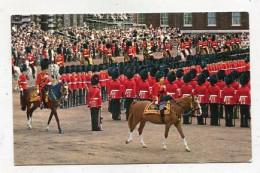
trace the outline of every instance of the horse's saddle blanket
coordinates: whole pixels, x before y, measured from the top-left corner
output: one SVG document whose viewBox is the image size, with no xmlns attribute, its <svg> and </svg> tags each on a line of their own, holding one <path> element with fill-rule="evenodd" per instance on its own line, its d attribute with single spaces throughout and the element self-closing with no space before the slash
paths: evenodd
<svg viewBox="0 0 260 173">
<path fill-rule="evenodd" d="M 36 88 L 32 93 L 30 97 L 30 102 L 40 101 L 40 96 L 38 94 Z"/>
<path fill-rule="evenodd" d="M 159 110 L 157 105 L 155 103 L 151 103 L 147 105 L 144 110 L 144 114 L 159 114 L 160 116 L 160 110 Z M 164 110 L 164 114 L 166 115 L 170 114 L 170 101 L 167 101 L 166 108 L 166 110 Z"/>
</svg>

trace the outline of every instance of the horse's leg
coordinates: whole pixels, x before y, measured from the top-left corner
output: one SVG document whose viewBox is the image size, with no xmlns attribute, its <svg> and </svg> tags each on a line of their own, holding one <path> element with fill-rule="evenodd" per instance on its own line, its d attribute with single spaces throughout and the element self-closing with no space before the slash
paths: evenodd
<svg viewBox="0 0 260 173">
<path fill-rule="evenodd" d="M 143 140 L 142 133 L 144 127 L 146 122 L 143 118 L 140 122 L 140 125 L 138 129 L 139 133 L 140 144 L 141 144 L 143 148 L 147 148 L 147 147 L 144 142 Z"/>
<path fill-rule="evenodd" d="M 63 134 L 63 131 L 61 129 L 58 116 L 57 111 L 57 109 L 54 109 L 52 110 L 56 120 L 58 127 L 59 133 L 62 134 Z"/>
<path fill-rule="evenodd" d="M 164 134 L 165 137 L 163 141 L 163 150 L 167 150 L 167 146 L 166 148 L 167 143 L 167 139 L 170 127 L 171 127 L 171 124 L 169 123 L 165 125 L 165 136 Z"/>
<path fill-rule="evenodd" d="M 47 123 L 46 130 L 48 133 L 49 129 L 49 125 L 53 116 L 53 112 L 52 109 Z"/>
<path fill-rule="evenodd" d="M 190 152 L 190 149 L 189 148 L 186 140 L 183 132 L 181 126 L 180 122 L 177 122 L 179 123 L 174 124 L 177 129 L 183 140 L 184 146 L 185 146 L 185 150 L 188 152 Z"/>
<path fill-rule="evenodd" d="M 27 112 L 26 110 L 27 116 L 27 125 L 30 130 L 32 129 L 32 127 L 30 123 L 31 122 L 30 119 L 30 108 L 31 110 L 30 106 L 31 108 L 31 104 L 30 102 L 27 106 Z"/>
<path fill-rule="evenodd" d="M 38 105 L 35 103 L 33 103 L 33 106 L 30 110 L 30 115 L 29 120 L 30 124 L 29 128 L 32 129 L 32 116 L 33 112 L 37 109 Z"/>
</svg>

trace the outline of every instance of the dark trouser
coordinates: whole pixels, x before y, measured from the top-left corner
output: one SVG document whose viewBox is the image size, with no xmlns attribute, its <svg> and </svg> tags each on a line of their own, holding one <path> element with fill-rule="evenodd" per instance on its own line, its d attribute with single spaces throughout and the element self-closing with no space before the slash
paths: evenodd
<svg viewBox="0 0 260 173">
<path fill-rule="evenodd" d="M 188 109 L 185 111 L 185 115 L 183 117 L 183 124 L 191 124 L 192 122 L 192 116 L 191 118 L 190 114 L 186 114 L 190 112 L 190 109 Z"/>
<path fill-rule="evenodd" d="M 82 105 L 82 89 L 78 89 L 77 103 L 77 105 Z"/>
<path fill-rule="evenodd" d="M 219 107 L 219 112 L 220 118 L 224 118 L 224 113 L 223 110 L 224 112 L 223 105 L 224 104 L 220 104 Z"/>
<path fill-rule="evenodd" d="M 24 91 L 20 91 L 20 105 L 23 106 L 24 106 L 25 102 L 25 97 L 26 89 L 22 90 Z"/>
<path fill-rule="evenodd" d="M 67 62 L 67 55 L 64 54 L 64 62 Z"/>
<path fill-rule="evenodd" d="M 228 127 L 232 127 L 233 125 L 232 121 L 233 119 L 233 110 L 234 106 L 232 105 L 225 105 L 225 125 Z"/>
<path fill-rule="evenodd" d="M 76 100 L 77 90 L 73 90 L 72 95 L 72 107 L 75 107 L 76 105 Z"/>
<path fill-rule="evenodd" d="M 86 102 L 86 89 L 85 88 L 81 89 L 83 90 L 82 99 L 82 104 L 84 104 L 85 106 Z"/>
<path fill-rule="evenodd" d="M 241 127 L 249 127 L 249 105 L 240 105 L 241 119 Z"/>
<path fill-rule="evenodd" d="M 210 105 L 211 119 L 210 124 L 214 126 L 216 126 L 220 125 L 219 122 L 219 118 L 218 113 L 219 115 L 218 110 L 218 104 L 216 103 L 211 103 Z"/>
<path fill-rule="evenodd" d="M 200 106 L 201 104 L 202 114 L 203 115 L 197 116 L 197 121 L 198 125 L 204 125 L 207 123 L 203 121 L 205 120 L 204 119 L 206 112 L 206 104 L 204 103 L 203 105 L 201 102 Z"/>
<path fill-rule="evenodd" d="M 126 115 L 126 120 L 128 120 L 129 114 L 129 110 L 130 106 L 133 101 L 133 98 L 126 98 L 125 101 Z"/>
<path fill-rule="evenodd" d="M 112 99 L 110 103 L 110 105 L 112 113 L 112 119 L 115 120 L 121 120 L 120 113 L 120 99 Z"/>
<path fill-rule="evenodd" d="M 103 102 L 107 99 L 105 99 L 106 91 L 106 87 L 104 86 L 101 87 L 102 100 Z"/>
<path fill-rule="evenodd" d="M 125 110 L 125 98 L 121 98 L 120 101 L 120 110 Z"/>
<path fill-rule="evenodd" d="M 72 90 L 69 90 L 69 98 L 68 96 L 69 99 L 68 100 L 67 107 L 71 107 L 72 105 Z"/>
<path fill-rule="evenodd" d="M 101 121 L 100 108 L 94 108 L 94 107 L 90 109 L 91 113 L 91 119 L 92 131 L 99 131 L 101 130 L 101 126 L 102 122 Z"/>
</svg>

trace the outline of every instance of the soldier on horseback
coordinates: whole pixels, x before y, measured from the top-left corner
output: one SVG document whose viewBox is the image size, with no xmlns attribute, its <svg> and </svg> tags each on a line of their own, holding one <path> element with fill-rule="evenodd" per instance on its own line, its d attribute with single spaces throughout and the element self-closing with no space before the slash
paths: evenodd
<svg viewBox="0 0 260 173">
<path fill-rule="evenodd" d="M 62 49 L 60 48 L 58 48 L 57 51 L 58 56 L 56 58 L 55 63 L 61 67 L 62 66 L 64 66 L 64 58 L 62 54 Z"/>
<path fill-rule="evenodd" d="M 26 107 L 22 104 L 24 104 L 24 101 L 23 101 L 25 98 L 25 93 L 27 89 L 27 80 L 26 73 L 27 69 L 26 65 L 22 65 L 21 67 L 21 71 L 22 73 L 19 77 L 18 83 L 20 90 L 20 102 L 23 108 L 24 107 Z"/>
<path fill-rule="evenodd" d="M 29 66 L 32 70 L 32 74 L 34 79 L 35 79 L 35 72 L 34 63 L 35 59 L 33 55 L 31 53 L 31 47 L 27 46 L 29 47 L 26 47 L 26 51 L 27 55 L 25 59 L 26 60 L 30 61 L 29 62 Z"/>
<path fill-rule="evenodd" d="M 47 90 L 51 85 L 50 78 L 47 72 L 49 65 L 48 59 L 42 59 L 40 63 L 42 72 L 37 75 L 36 85 L 37 91 L 37 93 L 40 94 L 40 104 L 41 102 L 40 106 L 41 110 L 44 106 L 44 102 L 45 94 Z M 47 88 L 45 87 L 46 85 L 47 87 Z"/>
</svg>

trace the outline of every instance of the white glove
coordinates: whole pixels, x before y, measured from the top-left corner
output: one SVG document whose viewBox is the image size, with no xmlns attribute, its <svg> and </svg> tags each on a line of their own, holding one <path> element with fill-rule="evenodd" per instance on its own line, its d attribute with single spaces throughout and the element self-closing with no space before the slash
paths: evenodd
<svg viewBox="0 0 260 173">
<path fill-rule="evenodd" d="M 20 88 L 20 91 L 23 91 L 23 88 Z"/>
<path fill-rule="evenodd" d="M 155 101 L 156 106 L 158 103 L 158 101 Z"/>
<path fill-rule="evenodd" d="M 37 88 L 37 94 L 39 94 L 39 90 Z"/>
</svg>

